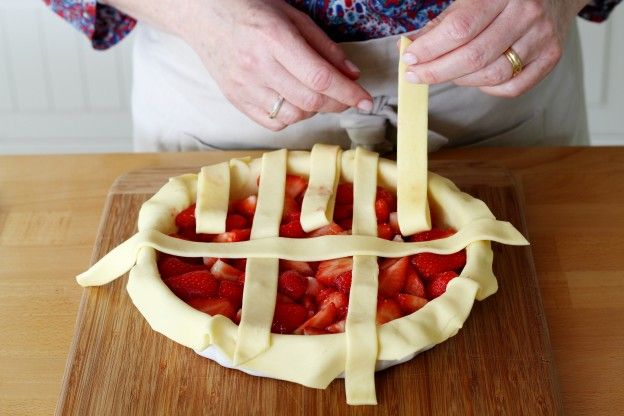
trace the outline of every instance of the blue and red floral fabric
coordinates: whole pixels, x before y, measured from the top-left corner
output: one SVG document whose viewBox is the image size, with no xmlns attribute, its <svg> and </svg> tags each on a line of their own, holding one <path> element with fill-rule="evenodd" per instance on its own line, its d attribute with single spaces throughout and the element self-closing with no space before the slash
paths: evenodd
<svg viewBox="0 0 624 416">
<path fill-rule="evenodd" d="M 351 41 L 378 38 L 403 33 L 421 28 L 430 20 L 440 14 L 453 0 L 287 0 L 290 4 L 309 15 L 336 41 Z M 111 7 L 97 3 L 96 0 L 43 0 L 54 11 L 87 36 L 95 49 L 106 49 L 120 41 L 134 28 L 136 21 L 132 18 Z M 583 18 L 596 22 L 604 21 L 613 9 L 622 0 L 591 0 L 579 14 Z"/>
</svg>

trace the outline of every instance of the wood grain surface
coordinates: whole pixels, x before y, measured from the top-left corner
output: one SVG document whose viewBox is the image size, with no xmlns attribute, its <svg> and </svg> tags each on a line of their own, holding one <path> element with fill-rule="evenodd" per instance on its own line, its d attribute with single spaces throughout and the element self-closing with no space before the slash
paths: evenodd
<svg viewBox="0 0 624 416">
<path fill-rule="evenodd" d="M 537 280 L 529 247 L 509 247 L 495 244 L 495 270 L 500 282 L 500 290 L 496 295 L 476 304 L 471 315 L 458 335 L 406 363 L 378 373 L 376 380 L 379 406 L 353 407 L 345 403 L 344 382 L 336 379 L 326 390 L 311 389 L 293 383 L 250 376 L 238 371 L 224 368 L 153 331 L 132 304 L 125 290 L 126 278 L 120 278 L 108 286 L 85 289 L 79 313 L 74 343 L 70 352 L 67 370 L 57 410 L 58 414 L 220 414 L 273 414 L 296 415 L 353 414 L 556 414 L 562 411 L 554 364 Z M 136 232 L 136 216 L 141 204 L 172 175 L 196 171 L 196 166 L 185 169 L 147 169 L 125 175 L 116 181 L 109 195 L 93 256 L 96 260 Z M 526 234 L 522 210 L 521 194 L 513 177 L 504 169 L 493 165 L 432 162 L 432 169 L 453 179 L 464 190 L 484 200 L 498 217 L 510 221 Z"/>
</svg>

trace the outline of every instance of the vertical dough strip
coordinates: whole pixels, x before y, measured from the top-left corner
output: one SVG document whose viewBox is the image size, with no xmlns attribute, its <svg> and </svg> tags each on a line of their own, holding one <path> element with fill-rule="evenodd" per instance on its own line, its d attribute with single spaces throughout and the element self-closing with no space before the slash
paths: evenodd
<svg viewBox="0 0 624 416">
<path fill-rule="evenodd" d="M 203 167 L 198 175 L 196 209 L 195 207 L 196 227 L 196 233 L 222 233 L 226 231 L 226 222 L 230 193 L 230 165 L 227 161 L 211 166 Z"/>
</svg>

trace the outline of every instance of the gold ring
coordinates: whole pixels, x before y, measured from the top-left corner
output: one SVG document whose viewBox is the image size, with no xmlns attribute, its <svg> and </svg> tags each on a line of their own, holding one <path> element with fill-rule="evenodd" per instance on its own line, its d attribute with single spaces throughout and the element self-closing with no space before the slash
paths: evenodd
<svg viewBox="0 0 624 416">
<path fill-rule="evenodd" d="M 504 53 L 504 54 L 512 66 L 512 77 L 514 77 L 519 74 L 522 70 L 523 68 L 523 64 L 521 59 L 517 53 L 512 49 L 514 48 L 509 47 Z"/>
<path fill-rule="evenodd" d="M 282 106 L 284 101 L 284 97 L 278 96 L 278 98 L 274 103 L 270 112 L 267 116 L 271 119 L 275 119 L 279 112 Z"/>
</svg>

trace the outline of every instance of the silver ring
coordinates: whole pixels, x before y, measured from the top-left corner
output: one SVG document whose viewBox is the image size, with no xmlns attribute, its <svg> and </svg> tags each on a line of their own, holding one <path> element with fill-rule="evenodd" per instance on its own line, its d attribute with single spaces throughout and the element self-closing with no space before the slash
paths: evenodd
<svg viewBox="0 0 624 416">
<path fill-rule="evenodd" d="M 271 119 L 275 119 L 279 112 L 285 100 L 284 97 L 280 96 L 279 97 L 274 103 L 272 107 L 271 111 L 268 116 Z"/>
</svg>

